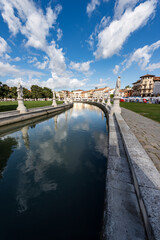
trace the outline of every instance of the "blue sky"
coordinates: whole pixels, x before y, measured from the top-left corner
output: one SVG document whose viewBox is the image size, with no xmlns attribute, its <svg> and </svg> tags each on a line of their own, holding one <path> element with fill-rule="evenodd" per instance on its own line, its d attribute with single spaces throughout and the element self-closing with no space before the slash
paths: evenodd
<svg viewBox="0 0 160 240">
<path fill-rule="evenodd" d="M 122 88 L 135 82 L 141 76 L 148 73 L 160 76 L 160 2 L 157 0 L 90 0 L 24 0 L 0 0 L 0 81 L 6 83 L 10 86 L 16 86 L 20 81 L 24 87 L 30 88 L 31 85 L 36 84 L 58 90 L 65 89 L 72 90 L 80 88 L 84 90 L 107 86 L 114 88 L 117 77 L 120 75 Z"/>
</svg>

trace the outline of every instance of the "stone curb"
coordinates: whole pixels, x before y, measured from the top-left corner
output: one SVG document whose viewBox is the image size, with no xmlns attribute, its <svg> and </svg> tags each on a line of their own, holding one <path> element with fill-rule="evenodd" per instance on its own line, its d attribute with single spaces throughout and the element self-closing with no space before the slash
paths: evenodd
<svg viewBox="0 0 160 240">
<path fill-rule="evenodd" d="M 110 112 L 104 104 L 93 102 L 82 102 L 89 104 L 94 105 L 102 109 L 107 117 L 109 130 L 108 149 L 108 155 L 106 175 L 105 197 L 104 200 L 104 211 L 103 224 L 102 235 L 101 239 L 105 240 L 108 239 L 116 240 L 121 239 L 125 240 L 132 239 L 139 239 L 144 240 L 146 239 L 146 235 L 141 212 L 139 206 L 137 198 L 130 168 L 123 144 L 121 135 L 119 131 L 118 127 L 115 121 L 114 117 L 107 113 Z"/>
<path fill-rule="evenodd" d="M 139 203 L 143 218 L 148 238 L 149 239 L 160 240 L 160 175 L 149 156 L 147 154 L 144 149 L 130 129 L 120 114 L 114 114 L 119 127 L 125 149 L 127 155 L 131 170 L 134 182 L 135 189 Z"/>
<path fill-rule="evenodd" d="M 47 115 L 51 113 L 56 113 L 62 111 L 64 109 L 68 109 L 72 107 L 74 105 L 72 104 L 65 104 L 55 107 L 46 107 L 30 109 L 27 113 L 21 114 L 15 114 L 15 110 L 14 112 L 13 110 L 14 114 L 13 116 L 4 113 L 4 112 L 0 114 L 3 115 L 3 118 L 0 118 L 0 127 L 14 123 L 15 123 L 31 119 L 31 118 L 35 118 L 40 116 Z M 11 110 L 10 113 L 11 115 Z"/>
</svg>

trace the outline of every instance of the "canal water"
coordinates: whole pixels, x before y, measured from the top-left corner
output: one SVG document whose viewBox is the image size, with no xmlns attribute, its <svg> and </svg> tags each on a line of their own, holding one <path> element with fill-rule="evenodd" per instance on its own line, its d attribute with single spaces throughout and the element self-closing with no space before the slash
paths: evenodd
<svg viewBox="0 0 160 240">
<path fill-rule="evenodd" d="M 103 219 L 106 166 L 107 158 L 107 130 L 106 119 L 103 112 L 98 107 L 86 104 L 79 103 L 75 103 L 73 108 L 59 114 L 35 123 L 29 124 L 17 129 L 6 135 L 0 135 L 0 240 L 17 240 L 32 239 L 37 240 L 41 239 L 46 240 L 50 239 L 57 240 L 99 240 L 101 235 Z"/>
</svg>

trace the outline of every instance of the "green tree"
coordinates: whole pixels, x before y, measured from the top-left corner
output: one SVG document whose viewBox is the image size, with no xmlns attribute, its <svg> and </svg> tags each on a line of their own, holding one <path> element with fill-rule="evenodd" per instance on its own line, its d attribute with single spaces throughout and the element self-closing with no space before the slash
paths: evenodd
<svg viewBox="0 0 160 240">
<path fill-rule="evenodd" d="M 8 90 L 10 90 L 8 96 L 8 97 L 13 98 L 15 98 L 16 100 L 17 96 L 17 87 L 12 87 Z"/>
<path fill-rule="evenodd" d="M 42 91 L 43 93 L 43 97 L 46 98 L 52 98 L 53 96 L 52 90 L 46 87 L 44 87 Z"/>
<path fill-rule="evenodd" d="M 24 98 L 32 98 L 32 97 L 31 90 L 30 92 L 27 88 L 23 88 L 23 92 Z"/>
<path fill-rule="evenodd" d="M 32 98 L 38 99 L 39 98 L 43 98 L 43 89 L 37 85 L 33 85 L 32 84 L 31 89 Z"/>
<path fill-rule="evenodd" d="M 124 89 L 130 88 L 132 87 L 128 85 L 124 87 L 126 88 Z"/>
<path fill-rule="evenodd" d="M 10 90 L 8 86 L 5 84 L 3 84 L 1 89 L 2 91 L 2 96 L 3 98 L 7 98 L 9 94 Z"/>
</svg>

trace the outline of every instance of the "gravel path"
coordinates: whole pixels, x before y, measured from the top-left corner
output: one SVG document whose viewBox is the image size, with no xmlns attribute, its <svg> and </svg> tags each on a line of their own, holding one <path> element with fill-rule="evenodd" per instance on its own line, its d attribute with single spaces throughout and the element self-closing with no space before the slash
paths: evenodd
<svg viewBox="0 0 160 240">
<path fill-rule="evenodd" d="M 159 172 L 160 172 L 160 123 L 154 121 L 148 118 L 141 116 L 141 115 L 126 109 L 122 108 L 122 112 L 121 114 L 124 119 L 132 131 L 136 136 L 139 141 L 142 145 L 154 163 Z"/>
</svg>

